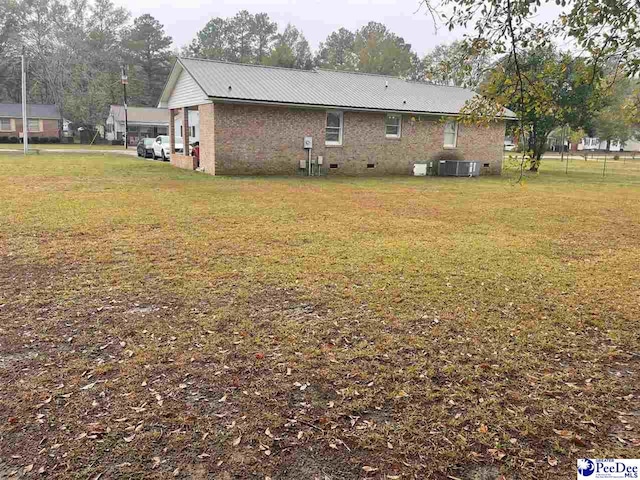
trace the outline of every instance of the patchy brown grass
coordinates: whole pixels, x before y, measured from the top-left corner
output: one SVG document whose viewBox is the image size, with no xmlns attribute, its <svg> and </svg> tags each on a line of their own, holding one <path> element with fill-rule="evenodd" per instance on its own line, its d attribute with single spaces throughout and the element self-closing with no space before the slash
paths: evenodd
<svg viewBox="0 0 640 480">
<path fill-rule="evenodd" d="M 123 157 L 60 156 L 0 157 L 0 476 L 35 476 L 40 470 L 50 478 L 254 478 L 258 479 L 447 478 L 573 478 L 577 457 L 639 457 L 640 289 L 640 171 L 623 169 L 604 179 L 587 174 L 565 177 L 559 162 L 517 187 L 504 178 L 456 179 L 391 179 L 217 178 L 176 170 L 165 164 Z"/>
</svg>

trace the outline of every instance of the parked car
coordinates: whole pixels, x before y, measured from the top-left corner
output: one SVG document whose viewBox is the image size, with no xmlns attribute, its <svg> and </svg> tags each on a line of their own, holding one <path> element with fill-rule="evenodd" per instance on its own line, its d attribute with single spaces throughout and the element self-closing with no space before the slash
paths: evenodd
<svg viewBox="0 0 640 480">
<path fill-rule="evenodd" d="M 153 149 L 154 139 L 152 138 L 143 138 L 145 139 L 140 139 L 137 145 L 137 153 L 138 157 L 142 157 L 147 158 L 153 157 L 154 153 L 154 147 Z"/>
<path fill-rule="evenodd" d="M 505 141 L 504 144 L 504 150 L 507 151 L 513 151 L 516 149 L 516 145 L 512 142 L 508 141 Z"/>
<path fill-rule="evenodd" d="M 162 135 L 155 138 L 153 145 L 153 158 L 156 159 L 161 158 L 164 162 L 170 158 L 170 154 L 169 135 Z M 175 137 L 175 149 L 177 153 L 183 152 L 184 146 L 182 137 Z"/>
</svg>

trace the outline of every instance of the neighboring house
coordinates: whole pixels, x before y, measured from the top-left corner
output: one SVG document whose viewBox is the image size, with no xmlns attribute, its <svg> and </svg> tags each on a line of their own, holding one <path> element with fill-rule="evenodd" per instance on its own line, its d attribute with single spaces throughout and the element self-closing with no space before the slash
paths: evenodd
<svg viewBox="0 0 640 480">
<path fill-rule="evenodd" d="M 460 110 L 476 93 L 461 88 L 437 86 L 385 76 L 320 70 L 311 71 L 181 58 L 176 61 L 163 92 L 158 107 L 169 109 L 168 117 L 180 117 L 183 123 L 189 123 L 191 111 L 199 111 L 200 169 L 212 174 L 295 174 L 303 169 L 307 159 L 321 166 L 325 173 L 410 175 L 415 164 L 440 159 L 460 159 L 482 161 L 483 172 L 499 174 L 501 170 L 506 120 L 516 117 L 509 111 L 486 126 L 461 124 L 457 120 Z M 182 168 L 196 168 L 196 162 L 189 156 L 171 154 L 171 163 Z M 311 149 L 302 143 L 306 137 L 311 137 Z"/>
<path fill-rule="evenodd" d="M 128 143 L 129 146 L 135 146 L 140 138 L 154 138 L 159 135 L 168 135 L 169 115 L 168 110 L 164 109 L 149 107 L 127 107 Z M 125 129 L 125 117 L 124 106 L 118 105 L 111 105 L 109 115 L 106 122 L 106 129 L 105 138 L 110 141 L 123 141 Z M 190 137 L 192 143 L 199 138 L 199 114 L 196 110 L 189 113 Z M 176 130 L 182 137 L 182 119 L 175 119 L 175 126 Z"/>
<path fill-rule="evenodd" d="M 54 138 L 59 139 L 61 134 L 61 121 L 58 108 L 54 105 L 43 105 L 29 104 L 27 109 L 28 133 L 30 137 L 47 138 L 49 139 Z M 22 104 L 0 104 L 0 137 L 9 138 L 21 139 L 23 135 Z"/>
<path fill-rule="evenodd" d="M 635 152 L 640 151 L 640 141 L 632 140 L 628 140 L 622 144 L 616 140 L 612 140 L 608 146 L 607 141 L 594 137 L 584 137 L 577 146 L 577 150 L 580 151 L 586 150 L 591 151 L 601 150 L 602 151 L 621 152 L 619 151 Z"/>
</svg>

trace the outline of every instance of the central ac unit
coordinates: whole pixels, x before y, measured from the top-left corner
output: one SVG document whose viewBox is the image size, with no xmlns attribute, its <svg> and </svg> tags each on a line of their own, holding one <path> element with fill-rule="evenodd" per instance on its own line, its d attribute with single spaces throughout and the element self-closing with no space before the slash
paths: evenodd
<svg viewBox="0 0 640 480">
<path fill-rule="evenodd" d="M 438 166 L 438 176 L 472 177 L 479 176 L 480 172 L 480 162 L 474 161 L 463 161 L 441 160 Z"/>
</svg>

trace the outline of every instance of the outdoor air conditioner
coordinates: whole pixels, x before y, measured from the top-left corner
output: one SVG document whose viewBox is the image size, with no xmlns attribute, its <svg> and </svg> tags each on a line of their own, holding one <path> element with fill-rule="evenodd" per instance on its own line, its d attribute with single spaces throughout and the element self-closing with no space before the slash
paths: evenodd
<svg viewBox="0 0 640 480">
<path fill-rule="evenodd" d="M 481 162 L 473 161 L 456 161 L 440 160 L 438 167 L 438 176 L 472 177 L 479 176 L 480 172 Z"/>
</svg>

